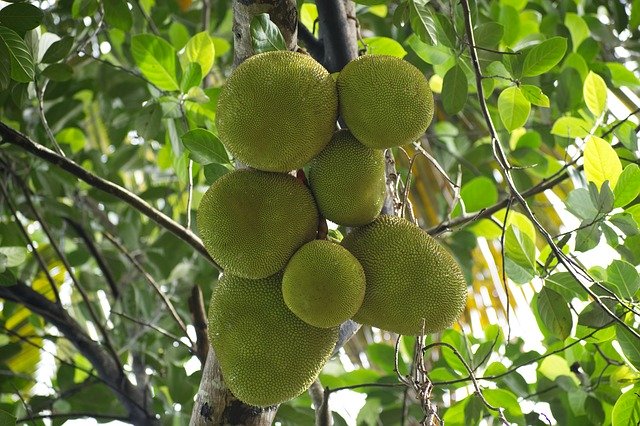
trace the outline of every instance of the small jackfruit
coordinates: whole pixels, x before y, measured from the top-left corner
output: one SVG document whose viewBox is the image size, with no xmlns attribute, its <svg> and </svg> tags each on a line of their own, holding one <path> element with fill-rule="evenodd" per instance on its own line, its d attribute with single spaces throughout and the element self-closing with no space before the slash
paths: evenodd
<svg viewBox="0 0 640 426">
<path fill-rule="evenodd" d="M 256 406 L 268 406 L 281 403 L 297 396 L 310 386 L 331 355 L 337 340 L 339 328 L 318 328 L 310 326 L 294 315 L 284 303 L 281 290 L 281 273 L 258 281 L 245 279 L 225 274 L 214 289 L 210 303 L 208 332 L 212 346 L 218 358 L 225 383 L 234 395 L 245 403 Z"/>
<path fill-rule="evenodd" d="M 415 335 L 421 333 L 424 318 L 425 327 L 424 331 L 428 333 L 437 332 L 451 326 L 461 313 L 466 303 L 467 286 L 459 265 L 448 251 L 424 231 L 403 218 L 382 215 L 370 224 L 355 230 L 344 238 L 341 244 L 359 260 L 365 272 L 366 280 L 366 288 L 364 300 L 360 309 L 354 317 L 355 321 L 400 334 Z"/>
<path fill-rule="evenodd" d="M 220 139 L 234 156 L 245 164 L 260 170 L 284 172 L 300 168 L 321 151 L 329 141 L 335 128 L 337 116 L 337 94 L 335 82 L 328 72 L 317 62 L 309 56 L 289 51 L 271 51 L 252 56 L 237 67 L 222 88 L 217 105 L 216 121 Z"/>
<path fill-rule="evenodd" d="M 309 183 L 313 192 L 320 211 L 326 218 L 338 224 L 348 226 L 360 226 L 369 223 L 380 213 L 385 198 L 385 163 L 383 151 L 372 149 L 363 145 L 347 130 L 341 130 L 336 132 L 328 146 L 311 162 L 309 170 Z"/>
<path fill-rule="evenodd" d="M 318 224 L 318 212 L 310 190 L 299 180 L 290 175 L 257 171 L 244 169 L 229 173 L 216 180 L 203 196 L 197 214 L 197 222 L 199 233 L 207 250 L 213 259 L 229 272 L 242 277 L 255 279 L 268 277 L 283 269 L 290 258 L 301 245 L 315 238 Z"/>
<path fill-rule="evenodd" d="M 334 327 L 351 318 L 358 310 L 362 302 L 365 291 L 365 276 L 362 267 L 354 256 L 341 246 L 333 242 L 322 240 L 314 240 L 301 247 L 292 257 L 285 269 L 282 284 L 282 290 L 285 302 L 291 311 L 308 324 L 317 327 Z"/>
<path fill-rule="evenodd" d="M 434 105 L 433 96 L 426 78 L 416 67 L 399 58 L 385 55 L 365 55 L 347 64 L 340 73 L 337 80 L 340 113 L 349 129 L 360 142 L 368 147 L 381 149 L 404 145 L 414 142 L 423 134 L 432 120 Z"/>
</svg>

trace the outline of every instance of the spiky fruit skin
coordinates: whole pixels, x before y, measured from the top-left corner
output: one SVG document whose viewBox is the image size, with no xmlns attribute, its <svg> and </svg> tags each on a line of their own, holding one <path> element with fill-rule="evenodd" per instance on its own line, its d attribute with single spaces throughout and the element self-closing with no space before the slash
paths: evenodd
<svg viewBox="0 0 640 426">
<path fill-rule="evenodd" d="M 281 274 L 258 280 L 249 280 L 225 274 L 214 289 L 209 307 L 209 339 L 218 359 L 225 383 L 234 395 L 245 403 L 256 406 L 268 406 L 281 403 L 297 396 L 309 387 L 331 355 L 338 336 L 338 327 L 328 329 L 312 327 L 294 315 L 284 303 L 281 291 Z"/>
<path fill-rule="evenodd" d="M 366 279 L 366 289 L 364 301 L 360 309 L 354 317 L 355 321 L 400 334 L 409 335 L 421 334 L 423 317 L 425 322 L 424 331 L 428 333 L 441 331 L 451 326 L 461 313 L 466 303 L 467 287 L 463 274 L 458 264 L 449 252 L 434 239 L 425 232 L 405 219 L 393 216 L 382 215 L 370 224 L 355 230 L 344 238 L 341 244 L 356 257 L 364 268 Z"/>
<path fill-rule="evenodd" d="M 229 273 L 243 277 L 255 279 L 268 277 L 283 269 L 292 255 L 305 243 L 315 238 L 318 224 L 318 213 L 312 194 L 302 182 L 290 175 L 243 169 L 231 172 L 217 179 L 203 196 L 197 214 L 197 222 L 199 233 L 207 250 L 213 259 Z"/>
<path fill-rule="evenodd" d="M 321 213 L 328 219 L 338 224 L 348 226 L 360 226 L 371 222 L 380 212 L 385 198 L 385 171 L 384 154 L 382 150 L 372 149 L 363 145 L 347 130 L 340 130 L 334 134 L 330 143 L 317 157 L 312 160 L 309 170 L 309 182 Z"/>
<path fill-rule="evenodd" d="M 337 117 L 337 92 L 334 80 L 322 66 L 309 56 L 289 51 L 271 51 L 252 56 L 237 67 L 228 79 L 220 94 L 217 106 L 216 121 L 220 139 L 234 156 L 245 164 L 260 170 L 283 172 L 301 168 L 325 147 L 334 131 Z"/>
<path fill-rule="evenodd" d="M 340 245 L 326 240 L 314 240 L 301 247 L 291 258 L 284 271 L 282 283 L 282 289 L 284 300 L 289 309 L 301 319 L 312 326 L 325 328 L 338 326 L 345 321 L 353 317 L 360 307 L 365 293 L 365 275 L 362 267 L 356 258 Z"/>
<path fill-rule="evenodd" d="M 426 78 L 418 69 L 409 63 L 396 57 L 381 55 L 365 55 L 347 64 L 340 73 L 337 80 L 339 99 L 340 113 L 349 129 L 360 142 L 369 147 L 378 149 L 396 147 L 414 142 L 423 134 L 432 120 L 434 105 L 433 96 Z"/>
</svg>

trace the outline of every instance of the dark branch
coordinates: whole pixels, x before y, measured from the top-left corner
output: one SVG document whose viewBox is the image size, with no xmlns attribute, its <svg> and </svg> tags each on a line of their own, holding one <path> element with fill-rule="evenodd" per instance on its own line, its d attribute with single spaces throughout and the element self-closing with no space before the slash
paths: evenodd
<svg viewBox="0 0 640 426">
<path fill-rule="evenodd" d="M 303 42 L 304 46 L 312 57 L 317 61 L 321 63 L 324 61 L 324 46 L 322 42 L 315 37 L 311 31 L 307 29 L 305 25 L 298 21 L 298 36 L 299 40 Z"/>
<path fill-rule="evenodd" d="M 26 136 L 8 126 L 0 120 L 0 135 L 3 141 L 19 147 L 42 159 L 59 167 L 99 190 L 116 197 L 130 205 L 140 212 L 190 245 L 214 265 L 217 269 L 221 269 L 210 257 L 201 241 L 195 234 L 149 204 L 137 195 L 122 187 L 98 176 L 86 170 L 72 160 L 61 156 L 44 146 L 32 141 Z"/>
<path fill-rule="evenodd" d="M 195 329 L 197 338 L 194 350 L 201 363 L 204 364 L 206 360 L 209 349 L 209 342 L 207 330 L 207 316 L 202 293 L 198 285 L 194 285 L 192 288 L 188 303 L 190 313 L 191 313 L 193 325 Z"/>
<path fill-rule="evenodd" d="M 355 16 L 353 4 L 350 0 L 324 0 L 316 3 L 318 11 L 318 17 L 320 25 L 320 35 L 324 48 L 324 59 L 322 62 L 329 72 L 338 72 L 349 62 L 356 58 L 358 54 L 356 23 L 355 18 L 349 18 Z"/>
</svg>

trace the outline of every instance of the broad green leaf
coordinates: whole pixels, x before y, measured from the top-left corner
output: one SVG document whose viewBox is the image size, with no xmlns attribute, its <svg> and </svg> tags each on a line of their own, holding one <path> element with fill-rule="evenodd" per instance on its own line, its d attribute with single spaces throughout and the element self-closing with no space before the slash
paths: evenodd
<svg viewBox="0 0 640 426">
<path fill-rule="evenodd" d="M 588 108 L 595 117 L 599 117 L 604 111 L 606 107 L 607 95 L 607 88 L 603 79 L 597 74 L 591 71 L 590 71 L 585 80 L 583 87 L 583 94 L 585 102 Z"/>
<path fill-rule="evenodd" d="M 59 132 L 55 137 L 57 142 L 62 144 L 66 144 L 70 145 L 72 152 L 75 153 L 83 149 L 87 142 L 86 138 L 83 132 L 79 128 L 71 127 L 70 128 L 66 128 Z"/>
<path fill-rule="evenodd" d="M 170 26 L 168 31 L 169 39 L 174 48 L 178 51 L 182 50 L 182 48 L 186 46 L 186 44 L 190 38 L 190 35 L 188 29 L 182 23 L 174 21 Z"/>
<path fill-rule="evenodd" d="M 554 336 L 560 340 L 564 340 L 570 335 L 573 323 L 571 313 L 566 302 L 560 294 L 549 288 L 543 287 L 538 294 L 537 306 L 539 317 L 547 328 Z"/>
<path fill-rule="evenodd" d="M 640 370 L 640 340 L 634 335 L 620 324 L 616 324 L 616 338 L 621 347 L 624 354 L 627 359 L 637 370 Z"/>
<path fill-rule="evenodd" d="M 539 87 L 532 85 L 521 85 L 520 88 L 525 98 L 532 104 L 537 106 L 549 108 L 550 104 L 549 98 L 545 95 Z"/>
<path fill-rule="evenodd" d="M 566 116 L 568 117 L 562 117 L 555 121 L 554 125 L 552 126 L 551 133 L 562 137 L 572 138 L 584 138 L 589 135 L 590 124 L 584 120 L 579 118 Z"/>
<path fill-rule="evenodd" d="M 462 186 L 460 193 L 460 196 L 464 203 L 466 213 L 478 211 L 491 205 L 496 203 L 498 199 L 498 192 L 495 183 L 487 177 L 483 176 L 479 176 L 471 180 Z"/>
<path fill-rule="evenodd" d="M 500 41 L 504 33 L 504 26 L 496 22 L 487 22 L 477 26 L 474 30 L 474 33 L 476 44 L 480 47 L 490 48 L 496 46 Z"/>
<path fill-rule="evenodd" d="M 614 196 L 609 186 L 609 182 L 605 181 L 602 185 L 599 190 L 593 182 L 589 182 L 588 187 L 589 194 L 593 204 L 596 208 L 600 214 L 604 214 L 609 213 L 613 208 Z"/>
<path fill-rule="evenodd" d="M 577 298 L 581 300 L 586 300 L 586 294 L 583 288 L 577 280 L 568 272 L 558 272 L 545 279 L 545 287 L 555 291 L 561 295 L 564 299 L 569 301 L 574 298 Z"/>
<path fill-rule="evenodd" d="M 525 419 L 516 396 L 511 391 L 504 389 L 484 389 L 482 391 L 484 396 L 488 403 L 495 407 L 499 407 L 504 409 L 507 420 L 516 424 L 524 426 L 526 424 Z M 495 413 L 493 413 L 494 417 Z"/>
<path fill-rule="evenodd" d="M 393 374 L 395 365 L 395 354 L 394 347 L 388 344 L 380 343 L 373 343 L 368 345 L 366 350 L 368 359 L 379 368 L 388 374 Z M 398 357 L 399 367 L 401 372 L 406 371 L 406 367 L 401 357 Z"/>
<path fill-rule="evenodd" d="M 536 251 L 534 243 L 527 235 L 523 233 L 515 226 L 509 225 L 505 233 L 505 245 L 504 249 L 505 253 L 505 266 L 508 277 L 517 283 L 522 284 L 528 282 L 535 276 L 536 256 Z"/>
<path fill-rule="evenodd" d="M 46 67 L 42 72 L 43 75 L 53 81 L 66 81 L 72 78 L 73 74 L 73 68 L 66 63 L 54 63 Z"/>
<path fill-rule="evenodd" d="M 511 131 L 524 125 L 526 122 L 530 113 L 531 105 L 518 87 L 512 86 L 504 90 L 503 90 L 498 99 L 498 110 L 502 121 L 506 129 Z"/>
<path fill-rule="evenodd" d="M 563 376 L 570 377 L 573 382 L 577 384 L 578 380 L 575 376 L 575 374 L 571 372 L 569 365 L 566 359 L 558 355 L 552 354 L 542 360 L 538 367 L 538 372 L 550 380 L 554 381 Z"/>
<path fill-rule="evenodd" d="M 502 42 L 509 47 L 513 47 L 518 39 L 520 31 L 520 21 L 518 11 L 509 5 L 500 5 L 499 23 L 503 26 L 504 32 L 502 38 Z"/>
<path fill-rule="evenodd" d="M 631 5 L 631 12 L 629 18 L 629 30 L 633 31 L 637 29 L 640 25 L 640 0 L 632 0 Z"/>
<path fill-rule="evenodd" d="M 409 45 L 414 51 L 418 57 L 427 63 L 434 65 L 439 65 L 444 63 L 453 56 L 450 49 L 444 46 L 433 46 L 423 42 L 414 34 L 408 37 L 405 43 Z"/>
<path fill-rule="evenodd" d="M 250 28 L 253 49 L 255 54 L 269 51 L 282 50 L 286 50 L 285 40 L 276 24 L 273 23 L 267 13 L 263 13 L 253 17 L 251 21 Z"/>
<path fill-rule="evenodd" d="M 414 32 L 422 42 L 432 45 L 438 45 L 438 40 L 436 26 L 429 8 L 428 1 L 424 0 L 408 0 L 411 27 Z"/>
<path fill-rule="evenodd" d="M 587 180 L 596 184 L 599 188 L 604 181 L 608 180 L 611 187 L 615 188 L 619 177 L 622 172 L 622 168 L 621 163 L 615 151 L 607 141 L 595 136 L 591 136 L 586 142 L 584 150 L 584 170 Z"/>
<path fill-rule="evenodd" d="M 578 188 L 570 192 L 565 202 L 568 211 L 575 215 L 577 217 L 583 220 L 592 220 L 601 215 L 601 213 L 593 202 L 588 190 L 584 188 Z"/>
<path fill-rule="evenodd" d="M 44 54 L 42 60 L 43 63 L 52 63 L 57 62 L 65 58 L 71 49 L 74 41 L 73 37 L 66 36 L 61 39 L 51 44 Z"/>
<path fill-rule="evenodd" d="M 215 55 L 215 48 L 210 36 L 209 36 L 207 32 L 200 32 L 192 37 L 187 43 L 185 49 L 185 55 L 188 63 L 190 62 L 199 63 L 201 70 L 201 75 L 206 76 L 213 66 Z"/>
<path fill-rule="evenodd" d="M 26 259 L 27 252 L 26 248 L 22 247 L 0 247 L 0 254 L 5 255 L 5 267 L 13 267 L 21 265 Z"/>
<path fill-rule="evenodd" d="M 212 163 L 204 165 L 203 169 L 206 182 L 210 185 L 214 182 L 220 177 L 229 172 L 233 171 L 233 166 L 229 165 L 215 163 Z"/>
<path fill-rule="evenodd" d="M 184 145 L 190 152 L 190 158 L 201 164 L 206 165 L 212 163 L 225 164 L 229 163 L 229 158 L 222 144 L 216 136 L 210 131 L 203 129 L 194 129 L 182 135 L 181 139 Z"/>
<path fill-rule="evenodd" d="M 16 81 L 26 83 L 32 81 L 34 77 L 34 67 L 33 58 L 31 53 L 23 39 L 14 31 L 1 25 L 0 27 L 0 42 L 4 42 L 9 51 L 11 67 L 11 78 Z"/>
<path fill-rule="evenodd" d="M 523 63 L 522 76 L 526 77 L 539 75 L 548 71 L 558 64 L 563 57 L 567 47 L 566 39 L 562 37 L 553 37 L 535 46 L 527 53 Z"/>
<path fill-rule="evenodd" d="M 182 76 L 180 89 L 184 93 L 188 91 L 192 88 L 199 85 L 202 80 L 202 73 L 199 64 L 194 62 L 190 62 L 187 66 Z M 195 100 L 192 97 L 191 100 Z"/>
<path fill-rule="evenodd" d="M 577 51 L 578 48 L 582 42 L 589 37 L 590 31 L 588 26 L 583 18 L 574 13 L 566 13 L 564 22 L 569 31 L 571 35 L 572 43 L 573 47 L 573 51 Z"/>
<path fill-rule="evenodd" d="M 9 50 L 4 41 L 0 40 L 0 91 L 4 91 L 8 87 L 11 80 L 11 63 L 10 54 Z"/>
<path fill-rule="evenodd" d="M 461 111 L 465 104 L 468 92 L 468 79 L 461 65 L 457 63 L 444 75 L 442 93 L 441 97 L 445 111 L 449 114 L 455 114 Z"/>
<path fill-rule="evenodd" d="M 634 266 L 623 260 L 619 260 L 615 259 L 607 268 L 607 282 L 615 286 L 618 290 L 616 293 L 622 298 L 631 299 L 640 288 L 640 276 Z"/>
<path fill-rule="evenodd" d="M 377 55 L 385 55 L 394 56 L 402 59 L 407 53 L 400 43 L 391 38 L 385 37 L 368 37 L 363 39 L 364 45 L 360 42 L 360 47 L 366 46 L 368 54 Z"/>
<path fill-rule="evenodd" d="M 105 19 L 108 24 L 125 32 L 130 31 L 133 21 L 131 12 L 128 7 L 126 0 L 103 0 L 103 4 L 105 15 Z"/>
<path fill-rule="evenodd" d="M 640 81 L 636 75 L 624 65 L 622 63 L 614 62 L 607 62 L 606 65 L 611 75 L 611 81 L 615 87 L 627 86 L 632 88 L 636 88 L 640 86 Z"/>
<path fill-rule="evenodd" d="M 16 420 L 17 420 L 15 416 L 1 409 L 0 410 L 0 425 L 5 426 L 12 426 L 16 425 Z"/>
<path fill-rule="evenodd" d="M 614 190 L 615 201 L 614 204 L 615 207 L 624 207 L 635 199 L 640 193 L 640 167 L 636 164 L 629 164 L 624 169 L 620 175 Z"/>
<path fill-rule="evenodd" d="M 640 230 L 637 223 L 634 219 L 630 214 L 626 212 L 618 213 L 613 215 L 608 218 L 609 222 L 615 226 L 627 236 L 631 236 L 640 234 Z"/>
<path fill-rule="evenodd" d="M 631 426 L 640 424 L 640 386 L 636 386 L 624 393 L 616 402 L 613 408 L 611 415 L 612 426 Z"/>
<path fill-rule="evenodd" d="M 176 74 L 176 55 L 175 50 L 168 42 L 161 38 L 150 34 L 140 34 L 132 37 L 131 52 L 133 57 L 143 75 L 153 84 L 162 90 L 173 91 L 179 90 Z"/>
<path fill-rule="evenodd" d="M 16 284 L 16 278 L 10 270 L 6 270 L 1 273 L 0 274 L 0 287 L 3 286 L 11 286 Z"/>
<path fill-rule="evenodd" d="M 0 25 L 7 27 L 18 33 L 23 34 L 27 31 L 35 28 L 42 22 L 43 16 L 43 12 L 40 8 L 28 3 L 24 3 L 14 3 L 0 9 Z"/>
</svg>

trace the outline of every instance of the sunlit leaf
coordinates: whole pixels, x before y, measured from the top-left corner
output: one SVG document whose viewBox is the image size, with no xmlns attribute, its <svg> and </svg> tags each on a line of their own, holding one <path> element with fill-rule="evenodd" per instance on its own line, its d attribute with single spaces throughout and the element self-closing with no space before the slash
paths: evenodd
<svg viewBox="0 0 640 426">
<path fill-rule="evenodd" d="M 170 91 L 179 90 L 176 74 L 176 56 L 175 49 L 165 40 L 157 36 L 149 34 L 140 34 L 132 37 L 131 52 L 142 74 L 152 83 L 161 89 Z"/>
<path fill-rule="evenodd" d="M 590 71 L 585 80 L 583 87 L 583 95 L 587 106 L 591 112 L 595 117 L 599 117 L 605 110 L 607 99 L 607 87 L 602 77 Z"/>
<path fill-rule="evenodd" d="M 604 181 L 609 181 L 610 187 L 615 188 L 619 177 L 622 172 L 622 165 L 615 151 L 607 141 L 595 136 L 591 136 L 586 142 L 584 150 L 584 169 L 587 180 L 596 184 L 599 188 Z"/>
<path fill-rule="evenodd" d="M 640 167 L 636 164 L 629 164 L 624 169 L 620 175 L 614 190 L 615 201 L 614 204 L 615 207 L 622 207 L 633 201 L 640 193 Z"/>
<path fill-rule="evenodd" d="M 527 53 L 523 63 L 522 74 L 524 77 L 540 75 L 548 71 L 558 64 L 563 57 L 567 47 L 566 39 L 562 37 L 553 37 L 535 46 Z"/>
<path fill-rule="evenodd" d="M 503 90 L 498 99 L 498 108 L 502 122 L 507 130 L 511 131 L 524 125 L 528 119 L 531 107 L 530 103 L 518 87 L 513 86 Z"/>
<path fill-rule="evenodd" d="M 207 75 L 212 68 L 215 56 L 215 48 L 210 36 L 209 36 L 207 32 L 200 32 L 195 35 L 187 42 L 184 55 L 185 55 L 187 63 L 197 63 L 200 65 L 202 77 L 203 76 Z"/>
</svg>

